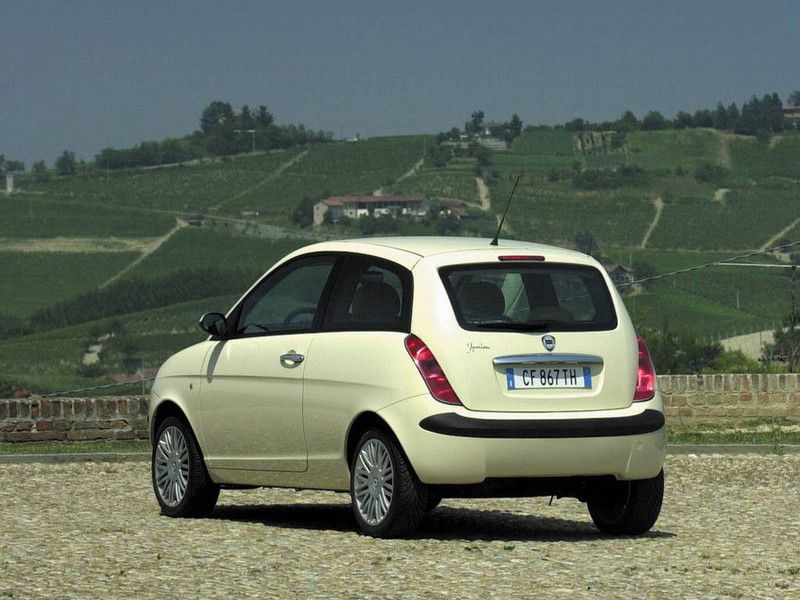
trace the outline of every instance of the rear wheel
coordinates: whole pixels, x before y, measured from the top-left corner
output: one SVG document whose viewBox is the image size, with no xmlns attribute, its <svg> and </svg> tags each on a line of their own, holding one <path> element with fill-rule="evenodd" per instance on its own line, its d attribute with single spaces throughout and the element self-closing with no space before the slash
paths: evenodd
<svg viewBox="0 0 800 600">
<path fill-rule="evenodd" d="M 206 470 L 199 447 L 189 426 L 182 419 L 173 416 L 165 418 L 158 428 L 151 458 L 152 484 L 163 515 L 174 517 L 187 517 L 208 515 L 213 509 L 219 496 L 220 489 L 210 478 Z"/>
<path fill-rule="evenodd" d="M 428 512 L 430 512 L 437 508 L 443 499 L 442 496 L 435 492 L 428 490 L 427 499 L 425 510 Z"/>
<path fill-rule="evenodd" d="M 664 487 L 663 469 L 657 476 L 651 479 L 627 481 L 616 481 L 599 489 L 589 498 L 587 503 L 592 520 L 601 532 L 611 535 L 639 535 L 650 530 L 659 516 L 662 504 Z"/>
<path fill-rule="evenodd" d="M 380 429 L 373 429 L 366 432 L 360 439 L 351 460 L 351 491 L 354 514 L 357 522 L 364 533 L 377 537 L 396 537 L 409 534 L 417 527 L 425 513 L 428 500 L 427 487 L 419 481 L 404 454 L 395 440 Z"/>
</svg>

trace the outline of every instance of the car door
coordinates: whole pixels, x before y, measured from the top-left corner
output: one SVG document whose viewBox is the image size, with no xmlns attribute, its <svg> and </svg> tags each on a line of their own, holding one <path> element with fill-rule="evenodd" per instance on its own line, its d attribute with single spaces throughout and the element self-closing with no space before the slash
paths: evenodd
<svg viewBox="0 0 800 600">
<path fill-rule="evenodd" d="M 404 390 L 420 383 L 418 374 L 406 382 L 407 368 L 415 369 L 405 349 L 404 340 L 410 330 L 412 291 L 412 275 L 407 269 L 389 261 L 362 255 L 349 255 L 344 261 L 327 309 L 321 332 L 317 334 L 304 377 L 303 417 L 308 443 L 309 466 L 332 476 L 339 474 L 343 444 L 348 428 L 357 414 L 367 410 L 373 411 L 407 397 Z"/>
<path fill-rule="evenodd" d="M 285 471 L 304 471 L 307 467 L 307 455 L 302 416 L 303 375 L 316 331 L 319 327 L 338 258 L 330 255 L 314 255 L 291 261 L 267 276 L 245 297 L 228 318 L 231 331 L 227 339 L 218 340 L 206 359 L 201 387 L 201 410 L 206 459 L 213 468 Z"/>
</svg>

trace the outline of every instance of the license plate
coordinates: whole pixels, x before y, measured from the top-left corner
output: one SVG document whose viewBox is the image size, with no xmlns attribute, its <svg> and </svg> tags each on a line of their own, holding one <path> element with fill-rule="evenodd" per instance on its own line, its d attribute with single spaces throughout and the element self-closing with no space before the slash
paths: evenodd
<svg viewBox="0 0 800 600">
<path fill-rule="evenodd" d="M 544 368 L 506 368 L 507 389 L 512 390 L 516 389 L 545 388 L 551 389 L 560 388 L 574 388 L 591 389 L 591 367 L 559 366 L 555 365 Z"/>
</svg>

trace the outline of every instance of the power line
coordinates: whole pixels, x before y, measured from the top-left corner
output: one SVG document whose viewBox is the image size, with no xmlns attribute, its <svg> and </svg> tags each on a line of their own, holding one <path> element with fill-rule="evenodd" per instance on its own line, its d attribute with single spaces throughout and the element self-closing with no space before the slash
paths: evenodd
<svg viewBox="0 0 800 600">
<path fill-rule="evenodd" d="M 620 288 L 642 283 L 654 281 L 685 273 L 704 269 L 709 267 L 725 265 L 734 261 L 765 254 L 775 251 L 793 247 L 800 246 L 800 241 L 794 241 L 763 250 L 754 251 L 749 253 L 699 265 L 685 268 L 632 281 L 618 284 L 617 287 Z"/>
<path fill-rule="evenodd" d="M 32 394 L 31 398 L 44 398 L 75 394 L 81 392 L 118 387 L 137 384 L 155 380 L 155 377 L 149 377 L 132 381 L 88 387 L 45 394 Z"/>
</svg>

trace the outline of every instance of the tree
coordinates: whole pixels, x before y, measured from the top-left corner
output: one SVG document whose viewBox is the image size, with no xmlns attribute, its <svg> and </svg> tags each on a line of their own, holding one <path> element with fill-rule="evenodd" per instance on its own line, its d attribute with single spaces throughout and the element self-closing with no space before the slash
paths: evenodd
<svg viewBox="0 0 800 600">
<path fill-rule="evenodd" d="M 523 123 L 519 116 L 514 112 L 508 125 L 510 141 L 521 135 L 522 131 Z"/>
<path fill-rule="evenodd" d="M 233 111 L 230 103 L 221 101 L 213 101 L 203 110 L 200 122 L 202 131 L 207 134 L 218 134 L 224 130 L 232 130 L 235 124 Z"/>
<path fill-rule="evenodd" d="M 42 182 L 48 179 L 47 173 L 47 169 L 44 160 L 40 160 L 33 163 L 32 167 L 32 171 L 37 182 Z"/>
<path fill-rule="evenodd" d="M 312 198 L 308 196 L 304 196 L 294 209 L 291 215 L 292 222 L 297 225 L 304 228 L 313 224 L 313 208 L 316 201 Z"/>
<path fill-rule="evenodd" d="M 591 256 L 597 260 L 601 260 L 601 252 L 598 244 L 592 233 L 588 230 L 584 230 L 575 235 L 575 243 L 578 251 Z"/>
<path fill-rule="evenodd" d="M 24 162 L 18 160 L 6 159 L 4 154 L 0 154 L 0 174 L 4 174 L 10 172 L 23 172 L 25 169 Z"/>
<path fill-rule="evenodd" d="M 473 125 L 476 130 L 480 128 L 483 124 L 483 122 L 485 115 L 482 110 L 478 110 L 471 114 L 471 121 Z"/>
<path fill-rule="evenodd" d="M 65 176 L 70 176 L 75 174 L 76 168 L 76 161 L 74 152 L 65 151 L 55 160 L 55 167 L 57 174 Z"/>
<path fill-rule="evenodd" d="M 684 111 L 679 111 L 676 116 L 674 123 L 674 128 L 680 129 L 689 128 L 693 126 L 692 117 L 690 114 Z"/>
<path fill-rule="evenodd" d="M 660 112 L 656 111 L 649 111 L 642 120 L 642 129 L 651 131 L 664 129 L 668 126 L 666 120 Z"/>
<path fill-rule="evenodd" d="M 614 131 L 611 135 L 610 140 L 610 145 L 613 150 L 623 147 L 626 142 L 626 133 L 624 129 L 619 129 Z"/>
<path fill-rule="evenodd" d="M 714 119 L 713 115 L 711 111 L 707 109 L 696 110 L 692 119 L 694 128 L 695 127 L 712 128 L 714 125 Z"/>
<path fill-rule="evenodd" d="M 486 146 L 476 141 L 472 141 L 469 145 L 468 150 L 469 156 L 473 157 L 477 159 L 479 168 L 488 166 L 491 162 L 491 152 Z"/>
<path fill-rule="evenodd" d="M 244 129 L 253 129 L 255 126 L 255 120 L 251 113 L 250 109 L 248 105 L 243 105 L 239 117 L 239 128 Z"/>
<path fill-rule="evenodd" d="M 269 127 L 273 124 L 274 120 L 272 113 L 268 111 L 267 107 L 263 105 L 259 105 L 257 109 L 256 115 L 256 119 L 258 127 L 262 129 L 265 129 Z"/>
<path fill-rule="evenodd" d="M 448 136 L 451 141 L 456 142 L 460 140 L 461 131 L 456 127 L 454 127 L 448 132 Z"/>
<path fill-rule="evenodd" d="M 623 113 L 623 114 L 617 122 L 617 127 L 626 131 L 631 131 L 639 129 L 639 123 L 637 119 L 632 111 L 628 110 Z"/>
<path fill-rule="evenodd" d="M 720 130 L 725 130 L 730 128 L 728 120 L 728 112 L 721 102 L 719 102 L 714 113 L 713 120 L 714 128 Z"/>
<path fill-rule="evenodd" d="M 740 113 L 736 103 L 731 103 L 727 108 L 727 116 L 728 128 L 732 130 L 736 130 L 740 119 Z"/>
<path fill-rule="evenodd" d="M 800 105 L 800 90 L 795 90 L 789 95 L 787 99 L 787 103 L 791 105 L 798 106 Z"/>
</svg>

